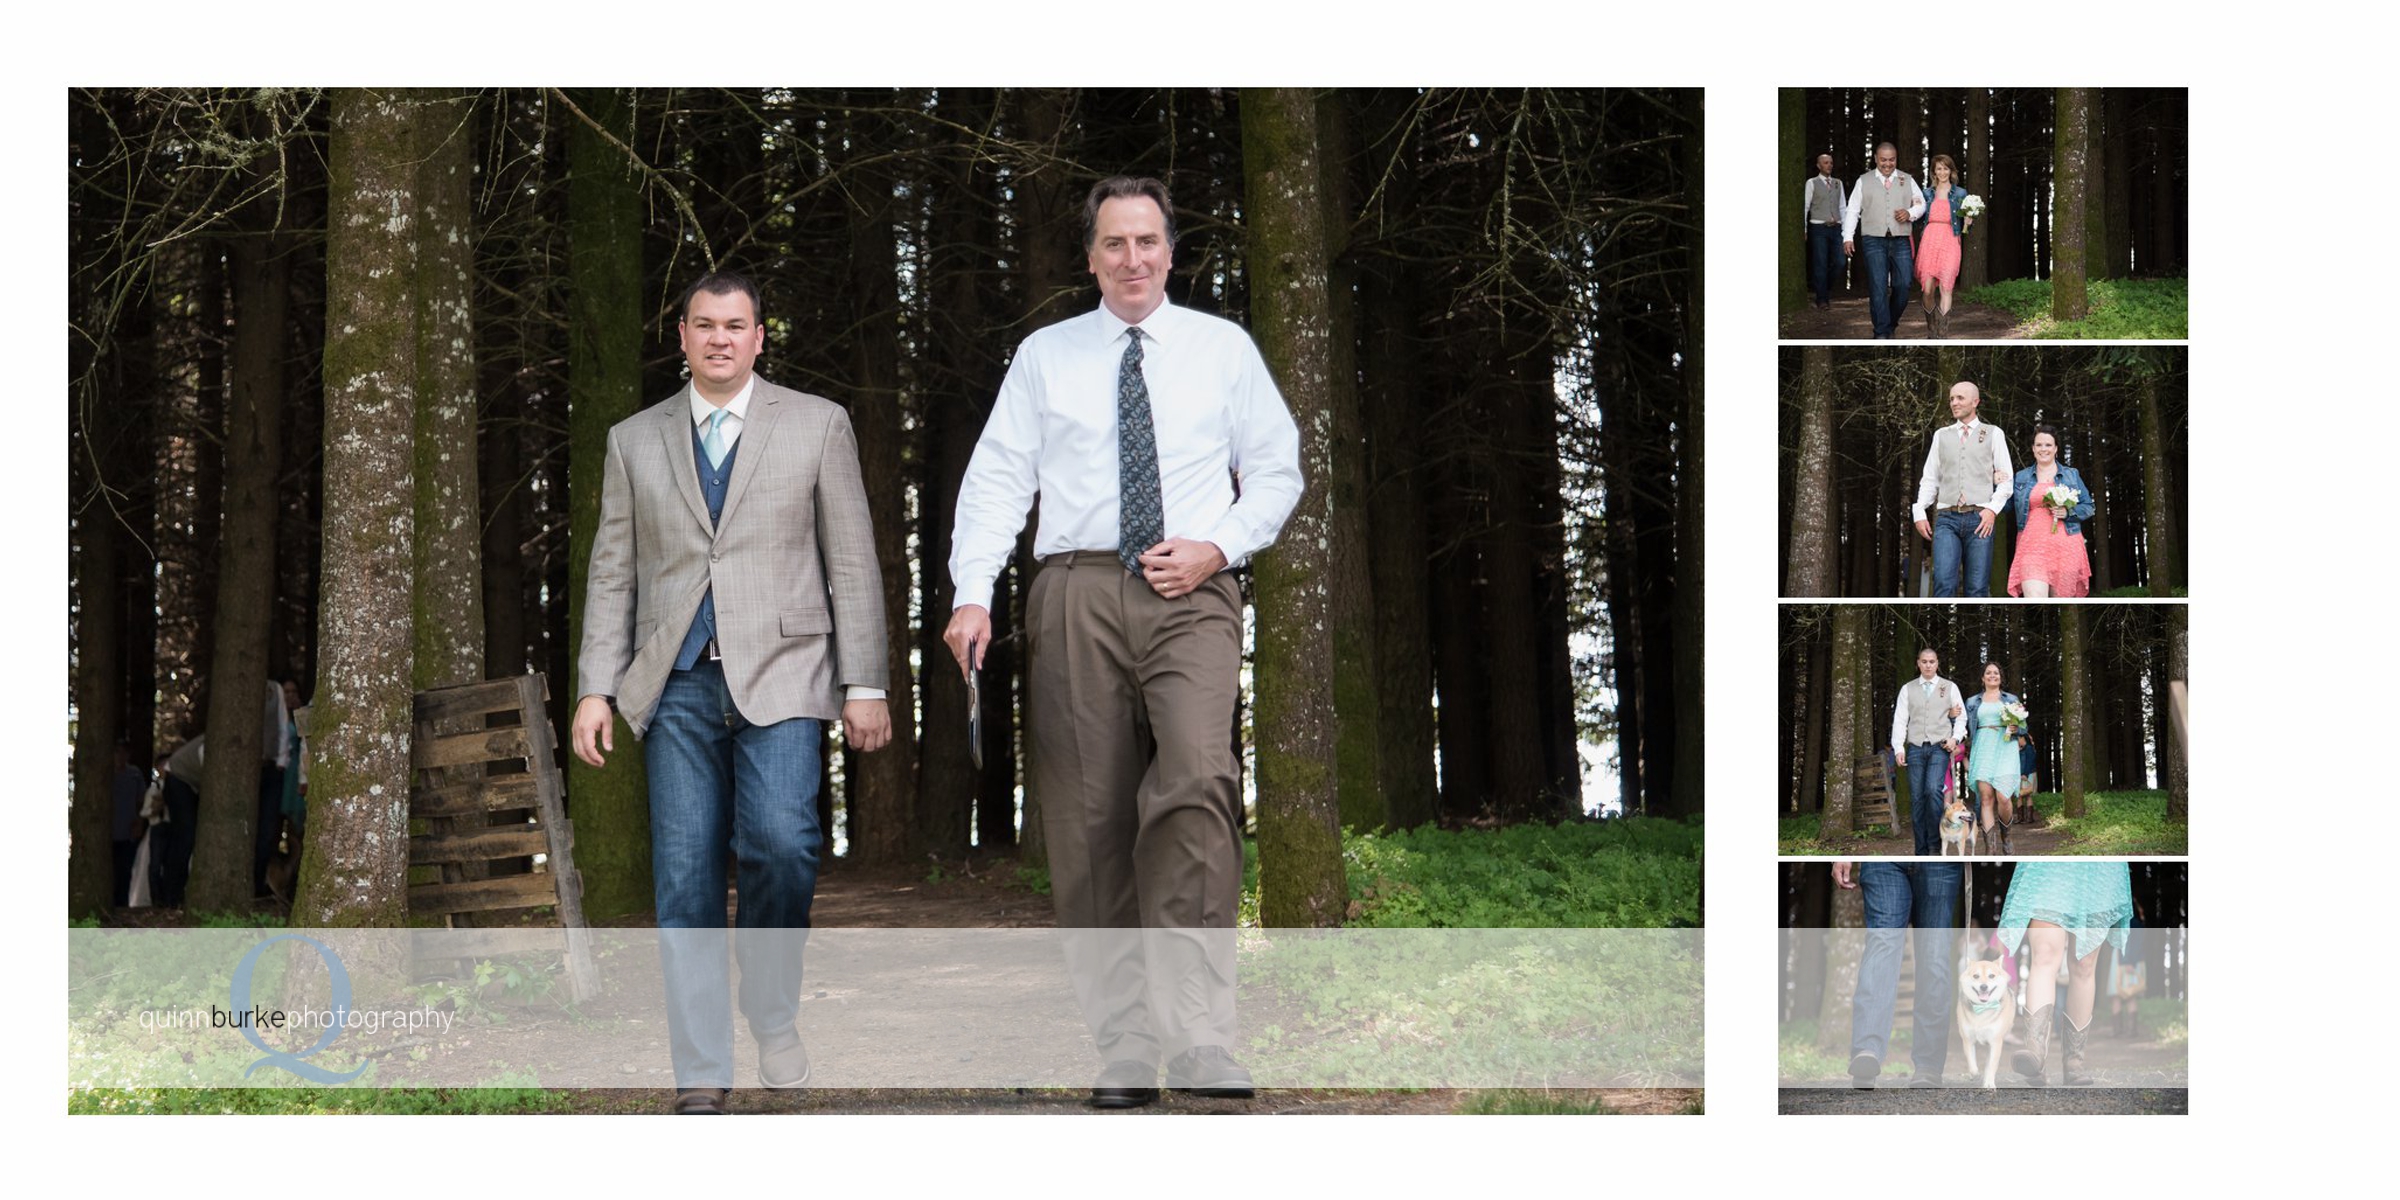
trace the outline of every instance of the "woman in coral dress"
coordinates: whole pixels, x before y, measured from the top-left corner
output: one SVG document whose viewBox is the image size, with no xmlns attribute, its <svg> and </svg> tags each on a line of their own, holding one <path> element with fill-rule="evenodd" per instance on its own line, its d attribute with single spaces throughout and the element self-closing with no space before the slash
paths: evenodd
<svg viewBox="0 0 2400 1200">
<path fill-rule="evenodd" d="M 1951 157 L 1937 154 L 1932 161 L 1932 180 L 1928 189 L 1924 231 L 1915 253 L 1915 267 L 1922 295 L 1922 306 L 1931 337 L 1947 337 L 1952 295 L 1961 263 L 1961 239 L 1973 220 L 1960 211 L 1968 194 L 1960 182 Z M 1938 309 L 1936 300 L 1937 282 L 1939 294 Z"/>
<path fill-rule="evenodd" d="M 2076 469 L 2058 462 L 2058 432 L 2052 425 L 2036 425 L 2032 443 L 2033 464 L 2015 474 L 2012 498 L 2017 534 L 2007 582 L 2008 595 L 2032 598 L 2085 597 L 2089 592 L 2090 564 L 2081 525 L 2096 511 L 2088 489 Z M 2059 510 L 2044 503 L 2053 486 L 2064 486 L 2076 494 L 2072 507 Z"/>
</svg>

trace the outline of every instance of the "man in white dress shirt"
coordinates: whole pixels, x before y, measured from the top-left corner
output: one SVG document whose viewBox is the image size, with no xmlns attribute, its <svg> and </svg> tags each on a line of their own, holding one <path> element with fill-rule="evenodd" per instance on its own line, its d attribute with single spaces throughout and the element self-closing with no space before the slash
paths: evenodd
<svg viewBox="0 0 2400 1200">
<path fill-rule="evenodd" d="M 1893 710 L 1890 741 L 1896 765 L 1905 769 L 1909 783 L 1915 855 L 1928 856 L 1939 854 L 1938 826 L 1943 811 L 1939 799 L 1954 749 L 1965 737 L 1963 698 L 1954 683 L 1938 675 L 1939 659 L 1935 651 L 1926 647 L 1917 657 L 1918 678 L 1902 686 Z"/>
<path fill-rule="evenodd" d="M 1891 339 L 1902 317 L 1913 278 L 1913 222 L 1924 214 L 1928 203 L 1913 178 L 1897 169 L 1897 150 L 1888 141 L 1875 148 L 1875 168 L 1859 177 L 1844 210 L 1843 250 L 1846 255 L 1862 244 L 1875 339 Z"/>
<path fill-rule="evenodd" d="M 1992 532 L 1998 515 L 2008 507 L 2013 491 L 2013 468 L 2002 431 L 1977 419 L 1980 395 L 1975 383 L 1960 381 L 1950 389 L 1948 402 L 1955 421 L 1936 432 L 1923 468 L 1912 514 L 1920 538 L 1930 541 L 1935 597 L 1988 597 Z"/>
<path fill-rule="evenodd" d="M 1084 244 L 1103 301 L 1096 310 L 1036 331 L 1019 347 L 961 485 L 951 561 L 957 604 L 944 636 L 964 669 L 990 646 L 989 595 L 1035 497 L 1040 496 L 1035 548 L 1042 565 L 1027 594 L 1029 786 L 1042 811 L 1058 925 L 1067 931 L 1142 931 L 1068 934 L 1068 965 L 1105 1064 L 1091 1101 L 1098 1107 L 1132 1107 L 1156 1099 L 1160 1059 L 1167 1058 L 1167 1085 L 1209 1096 L 1249 1097 L 1253 1081 L 1226 1051 L 1234 1039 L 1231 937 L 1240 891 L 1242 807 L 1232 733 L 1241 666 L 1242 604 L 1232 569 L 1272 543 L 1302 492 L 1296 428 L 1254 343 L 1240 326 L 1165 301 L 1174 237 L 1171 199 L 1158 180 L 1115 177 L 1095 185 L 1084 204 Z"/>
<path fill-rule="evenodd" d="M 1846 196 L 1841 183 L 1833 174 L 1834 160 L 1830 153 L 1820 153 L 1816 159 L 1817 174 L 1803 184 L 1803 209 L 1809 276 L 1816 307 L 1823 309 L 1831 307 L 1831 288 L 1846 261 L 1842 247 L 1842 232 L 1846 210 Z"/>
</svg>

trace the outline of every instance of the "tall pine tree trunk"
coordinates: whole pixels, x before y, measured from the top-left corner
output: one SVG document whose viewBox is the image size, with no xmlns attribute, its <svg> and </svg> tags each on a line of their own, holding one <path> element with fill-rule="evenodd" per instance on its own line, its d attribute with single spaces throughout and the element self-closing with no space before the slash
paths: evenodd
<svg viewBox="0 0 2400 1200">
<path fill-rule="evenodd" d="M 1686 132 L 1678 160 L 1683 172 L 1683 192 L 1690 209 L 1685 243 L 1689 293 L 1683 317 L 1684 345 L 1680 363 L 1684 390 L 1677 428 L 1675 470 L 1677 485 L 1675 589 L 1671 605 L 1676 633 L 1673 655 L 1677 679 L 1675 767 L 1671 808 L 1676 815 L 1699 814 L 1704 808 L 1704 579 L 1704 329 L 1704 103 L 1701 89 L 1687 88 L 1679 96 Z"/>
<path fill-rule="evenodd" d="M 283 457 L 284 339 L 290 289 L 288 239 L 262 231 L 234 237 L 230 250 L 234 313 L 227 437 L 225 507 L 216 609 L 218 616 L 202 806 L 188 895 L 193 909 L 222 911 L 243 907 L 253 898 L 252 864 L 260 773 L 280 748 L 262 741 L 269 626 L 275 593 L 277 488 Z"/>
<path fill-rule="evenodd" d="M 1802 348 L 1801 412 L 1798 448 L 1794 465 L 1795 480 L 1788 573 L 1782 594 L 1788 597 L 1830 597 L 1836 593 L 1835 486 L 1833 467 L 1833 402 L 1832 351 L 1828 345 L 1810 345 Z"/>
<path fill-rule="evenodd" d="M 1867 688 L 1871 670 L 1865 609 L 1856 604 L 1833 607 L 1831 714 L 1829 740 L 1825 761 L 1825 787 L 1821 835 L 1831 840 L 1853 832 L 1854 788 L 1857 764 L 1864 748 L 1874 740 L 1859 726 L 1860 698 Z"/>
<path fill-rule="evenodd" d="M 1788 186 L 1791 172 L 1814 169 L 1805 132 L 1807 88 L 1788 87 L 1779 89 L 1779 163 L 1781 167 L 1773 177 L 1778 196 L 1779 289 L 1779 312 L 1793 312 L 1806 306 L 1811 296 L 1801 190 Z M 1836 176 L 1840 176 L 1841 164 L 1837 154 Z"/>
<path fill-rule="evenodd" d="M 1998 216 L 1991 197 L 1993 180 L 1991 118 L 1991 88 L 1968 88 L 1965 103 L 1967 126 L 1966 161 L 1961 170 L 1967 179 L 1963 184 L 1972 193 L 1986 196 L 1986 217 Z M 1962 262 L 1958 285 L 1963 292 L 1985 286 L 1991 279 L 1990 243 L 1998 225 L 1987 220 L 1979 223 L 1982 229 L 1969 231 L 1963 240 L 1961 251 Z"/>
<path fill-rule="evenodd" d="M 2079 320 L 2088 315 L 2085 243 L 2089 108 L 2090 89 L 2060 88 L 2057 92 L 2054 126 L 2053 185 L 2054 204 L 2051 225 L 2052 318 L 2061 322 Z"/>
<path fill-rule="evenodd" d="M 1366 509 L 1372 546 L 1369 561 L 1375 598 L 1379 760 L 1389 822 L 1394 828 L 1410 828 L 1432 819 L 1436 810 L 1435 721 L 1429 581 L 1431 558 L 1427 527 L 1422 383 L 1412 367 L 1417 273 L 1403 261 L 1381 260 L 1362 270 L 1361 296 L 1371 340 L 1361 368 L 1368 450 L 1373 459 L 1372 502 Z"/>
<path fill-rule="evenodd" d="M 2095 747 L 2091 746 L 2087 660 L 2081 606 L 2059 604 L 2055 609 L 2059 629 L 2058 650 L 2061 668 L 2060 730 L 2064 745 L 2063 812 L 2070 819 L 2084 816 L 2088 764 Z"/>
<path fill-rule="evenodd" d="M 850 411 L 866 490 L 889 630 L 884 648 L 889 679 L 890 744 L 873 754 L 849 754 L 846 771 L 849 856 L 859 862 L 898 862 L 908 858 L 915 843 L 945 851 L 964 848 L 964 829 L 912 830 L 917 821 L 915 687 L 905 626 L 911 587 L 905 507 L 904 427 L 899 376 L 899 308 L 891 184 L 868 167 L 867 174 L 851 187 L 850 280 L 852 363 Z M 859 143 L 891 136 L 885 127 L 854 116 L 862 127 L 852 133 Z"/>
<path fill-rule="evenodd" d="M 2176 542 L 2172 517 L 2173 503 L 2167 479 L 2164 425 L 2158 394 L 2158 377 L 2155 371 L 2145 371 L 2138 380 L 2143 451 L 2148 594 L 2154 597 L 2170 597 L 2180 569 L 2180 553 Z"/>
<path fill-rule="evenodd" d="M 641 408 L 643 204 L 636 165 L 601 130 L 622 142 L 632 130 L 632 99 L 619 89 L 589 89 L 572 94 L 573 101 L 600 129 L 571 114 L 566 120 L 569 166 L 567 213 L 569 448 L 569 644 L 583 642 L 589 559 L 600 516 L 608 429 Z M 614 750 L 603 769 L 568 756 L 568 799 L 577 830 L 576 864 L 583 877 L 586 918 L 598 923 L 654 908 L 649 814 L 642 747 L 622 720 L 612 715 Z M 577 680 L 568 688 L 578 697 L 605 681 Z"/>
<path fill-rule="evenodd" d="M 428 98 L 416 123 L 422 156 L 417 168 L 415 378 L 415 538 L 414 688 L 424 690 L 482 681 L 485 673 L 479 482 L 477 472 L 472 181 L 472 95 L 444 94 Z"/>
<path fill-rule="evenodd" d="M 1267 926 L 1332 926 L 1342 921 L 1347 898 L 1338 825 L 1339 799 L 1332 689 L 1331 574 L 1319 550 L 1331 539 L 1334 424 L 1325 244 L 1314 98 L 1306 88 L 1246 91 L 1241 102 L 1253 330 L 1299 426 L 1305 492 L 1282 533 L 1278 551 L 1262 556 L 1255 567 L 1257 661 L 1255 669 L 1260 920 Z"/>
<path fill-rule="evenodd" d="M 417 124 L 431 116 L 425 96 L 347 88 L 332 96 L 327 265 L 324 546 L 319 682 L 313 697 L 309 823 L 293 923 L 304 926 L 397 927 L 406 921 L 408 795 L 411 784 L 415 478 L 413 468 L 416 355 Z"/>
<path fill-rule="evenodd" d="M 2178 692 L 2188 689 L 2188 605 L 2165 606 L 2168 630 L 2167 677 L 2170 692 L 2157 698 L 2163 718 L 2159 725 L 2169 735 L 2160 739 L 2163 760 L 2162 775 L 2168 793 L 2167 816 L 2172 821 L 2188 821 L 2188 746 L 2184 722 L 2189 719 L 2184 710 L 2189 701 L 2178 697 Z"/>
</svg>

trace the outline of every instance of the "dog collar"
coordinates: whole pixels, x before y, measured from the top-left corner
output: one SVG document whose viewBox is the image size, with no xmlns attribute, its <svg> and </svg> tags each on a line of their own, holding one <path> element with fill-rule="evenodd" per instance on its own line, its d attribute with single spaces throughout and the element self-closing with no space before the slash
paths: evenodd
<svg viewBox="0 0 2400 1200">
<path fill-rule="evenodd" d="M 1999 1009 L 2005 997 L 2001 997 L 1987 1002 L 1969 1002 L 1970 1010 L 1979 1015 L 1987 1014 Z"/>
</svg>

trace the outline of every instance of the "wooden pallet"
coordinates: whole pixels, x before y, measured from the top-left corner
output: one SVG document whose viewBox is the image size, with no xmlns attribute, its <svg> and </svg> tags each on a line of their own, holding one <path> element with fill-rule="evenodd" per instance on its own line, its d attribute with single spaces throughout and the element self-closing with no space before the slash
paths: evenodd
<svg viewBox="0 0 2400 1200">
<path fill-rule="evenodd" d="M 554 734 L 547 716 L 547 678 L 537 673 L 418 693 L 414 698 L 412 826 L 426 830 L 410 836 L 409 865 L 435 868 L 440 878 L 408 887 L 410 914 L 441 917 L 447 927 L 470 925 L 475 914 L 553 905 L 565 934 L 571 991 L 578 1001 L 597 993 L 598 980 L 583 911 L 581 880 L 574 866 L 572 827 L 563 810 L 563 786 Z M 553 930 L 491 930 L 517 936 L 500 940 L 514 947 L 545 938 L 555 946 Z M 522 874 L 493 874 L 491 864 L 527 860 L 539 854 L 546 861 Z M 492 715 L 515 715 L 518 724 L 485 726 Z M 442 946 L 458 950 L 457 935 L 444 935 Z"/>
<path fill-rule="evenodd" d="M 1887 753 L 1872 752 L 1860 759 L 1855 768 L 1854 781 L 1853 828 L 1860 829 L 1879 824 L 1894 829 L 1898 828 L 1894 807 L 1895 789 L 1892 774 L 1893 766 Z"/>
</svg>

